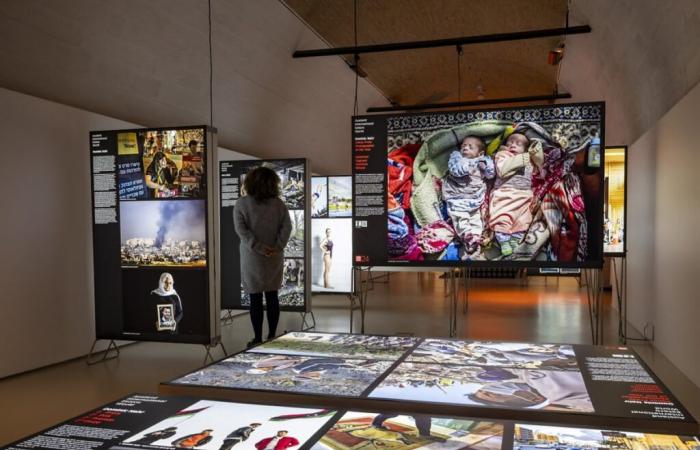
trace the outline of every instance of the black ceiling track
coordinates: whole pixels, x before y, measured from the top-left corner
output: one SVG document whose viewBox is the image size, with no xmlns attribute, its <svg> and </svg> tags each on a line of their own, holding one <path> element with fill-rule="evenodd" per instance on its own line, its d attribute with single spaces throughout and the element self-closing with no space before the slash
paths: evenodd
<svg viewBox="0 0 700 450">
<path fill-rule="evenodd" d="M 298 50 L 293 53 L 293 58 L 300 58 L 345 55 L 356 55 L 368 53 L 386 52 L 440 47 L 489 43 L 521 40 L 590 33 L 592 28 L 588 25 L 579 26 L 536 30 L 518 32 L 471 36 L 435 40 L 380 44 L 307 50 Z"/>
<path fill-rule="evenodd" d="M 490 105 L 510 103 L 516 103 L 564 99 L 568 99 L 573 96 L 569 93 L 553 93 L 553 94 L 529 96 L 525 97 L 504 98 L 454 102 L 417 104 L 413 105 L 395 105 L 384 107 L 370 107 L 365 111 L 369 113 L 382 112 L 405 111 L 417 110 L 438 109 L 448 108 L 467 107 Z"/>
</svg>

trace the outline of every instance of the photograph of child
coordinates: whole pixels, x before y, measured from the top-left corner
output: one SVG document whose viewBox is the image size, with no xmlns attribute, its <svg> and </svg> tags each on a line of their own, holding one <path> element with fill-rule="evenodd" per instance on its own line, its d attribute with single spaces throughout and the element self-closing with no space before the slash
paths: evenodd
<svg viewBox="0 0 700 450">
<path fill-rule="evenodd" d="M 417 115 L 389 117 L 387 121 L 387 240 L 388 260 L 392 262 L 447 261 L 526 261 L 575 263 L 603 257 L 601 237 L 597 231 L 602 225 L 603 174 L 598 155 L 598 165 L 588 164 L 589 155 L 599 145 L 603 113 L 601 104 L 583 104 L 482 111 L 468 111 Z"/>
</svg>

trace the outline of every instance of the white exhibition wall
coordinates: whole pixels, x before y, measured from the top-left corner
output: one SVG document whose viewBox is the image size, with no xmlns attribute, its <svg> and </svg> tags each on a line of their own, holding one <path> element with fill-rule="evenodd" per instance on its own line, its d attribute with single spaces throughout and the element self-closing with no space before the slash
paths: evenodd
<svg viewBox="0 0 700 450">
<path fill-rule="evenodd" d="M 0 272 L 0 308 L 3 324 L 0 329 L 0 378 L 21 372 L 85 355 L 94 338 L 90 178 L 88 146 L 89 130 L 131 128 L 137 125 L 0 88 L 0 129 L 4 158 L 0 166 L 0 179 L 6 190 L 0 199 L 3 268 Z M 251 159 L 246 155 L 220 148 L 219 155 L 221 159 Z"/>
<path fill-rule="evenodd" d="M 697 293 L 697 250 L 700 246 L 700 184 L 697 180 L 700 166 L 700 153 L 695 132 L 697 118 L 700 114 L 700 84 L 697 85 L 630 147 L 628 181 L 628 278 L 629 320 L 639 331 L 646 327 L 648 336 L 653 323 L 655 339 L 654 345 L 699 387 L 700 385 L 700 359 L 697 354 L 700 343 L 700 299 Z"/>
</svg>

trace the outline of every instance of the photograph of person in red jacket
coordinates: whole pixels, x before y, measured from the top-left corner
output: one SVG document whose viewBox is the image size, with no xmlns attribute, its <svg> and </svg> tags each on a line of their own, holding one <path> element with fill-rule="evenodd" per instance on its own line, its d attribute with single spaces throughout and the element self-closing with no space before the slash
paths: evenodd
<svg viewBox="0 0 700 450">
<path fill-rule="evenodd" d="M 295 446 L 299 445 L 299 441 L 295 438 L 290 436 L 287 436 L 288 432 L 287 430 L 279 430 L 275 436 L 263 439 L 255 444 L 256 450 L 285 450 Z"/>
</svg>

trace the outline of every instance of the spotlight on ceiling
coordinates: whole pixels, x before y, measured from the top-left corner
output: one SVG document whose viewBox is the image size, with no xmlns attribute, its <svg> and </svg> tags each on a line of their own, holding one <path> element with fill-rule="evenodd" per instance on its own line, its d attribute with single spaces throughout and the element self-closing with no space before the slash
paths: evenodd
<svg viewBox="0 0 700 450">
<path fill-rule="evenodd" d="M 559 64 L 564 57 L 564 53 L 565 47 L 563 43 L 553 50 L 549 51 L 547 60 L 548 64 L 555 66 Z"/>
</svg>

